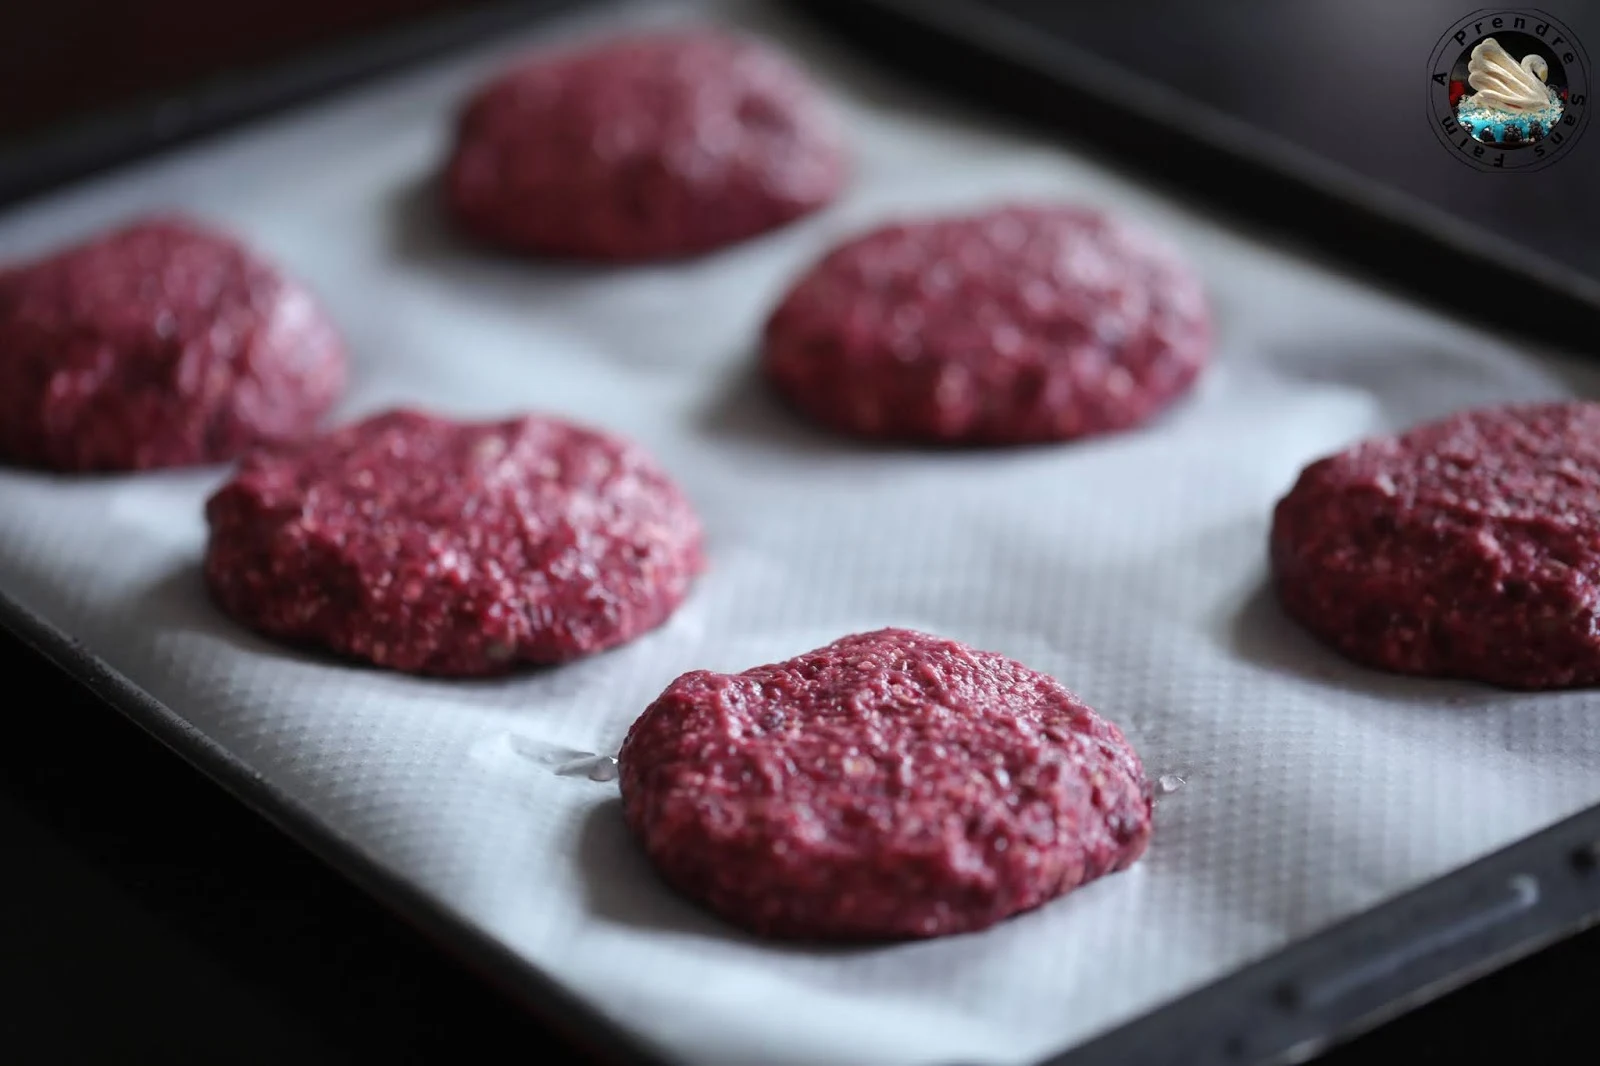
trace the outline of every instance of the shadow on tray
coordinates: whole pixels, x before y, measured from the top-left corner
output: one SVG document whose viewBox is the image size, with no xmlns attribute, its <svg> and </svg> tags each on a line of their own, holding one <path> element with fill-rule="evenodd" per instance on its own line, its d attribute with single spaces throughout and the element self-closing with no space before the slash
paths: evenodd
<svg viewBox="0 0 1600 1066">
<path fill-rule="evenodd" d="M 225 642 L 238 651 L 255 654 L 277 654 L 308 663 L 326 662 L 330 660 L 307 650 L 288 648 L 255 633 L 232 620 L 215 605 L 207 589 L 200 564 L 196 561 L 174 568 L 148 586 L 139 597 L 141 627 L 151 632 L 172 631 L 201 633 Z"/>
<path fill-rule="evenodd" d="M 858 954 L 888 945 L 837 946 L 785 943 L 760 939 L 740 931 L 688 901 L 661 880 L 629 832 L 623 818 L 621 799 L 610 798 L 589 809 L 581 820 L 575 856 L 586 886 L 586 903 L 591 914 L 601 921 L 638 929 L 696 935 L 758 947 L 764 950 L 822 957 Z"/>
<path fill-rule="evenodd" d="M 1282 610 L 1269 580 L 1264 577 L 1238 607 L 1225 634 L 1231 652 L 1258 666 L 1350 692 L 1385 700 L 1413 704 L 1448 705 L 1467 708 L 1501 707 L 1512 694 L 1475 683 L 1396 675 L 1354 664 L 1308 634 Z"/>
<path fill-rule="evenodd" d="M 803 458 L 872 459 L 894 454 L 890 449 L 844 438 L 813 426 L 785 404 L 763 377 L 755 354 L 728 372 L 723 381 L 696 415 L 696 428 L 710 439 L 763 453 L 781 453 Z"/>
<path fill-rule="evenodd" d="M 523 303 L 531 299 L 561 301 L 568 289 L 615 277 L 616 266 L 558 260 L 539 260 L 474 240 L 458 231 L 445 213 L 437 174 L 425 171 L 394 190 L 389 205 L 389 249 L 400 262 L 461 276 L 475 292 L 512 297 Z"/>
<path fill-rule="evenodd" d="M 201 634 L 226 643 L 234 651 L 252 656 L 271 657 L 306 666 L 362 671 L 382 683 L 440 685 L 457 698 L 479 697 L 498 707 L 504 703 L 506 691 L 530 676 L 548 675 L 553 668 L 529 664 L 505 676 L 455 678 L 407 674 L 389 670 L 359 659 L 343 657 L 317 647 L 299 646 L 262 636 L 225 614 L 213 601 L 205 585 L 198 561 L 177 567 L 152 583 L 137 598 L 137 625 L 151 636 L 173 632 Z"/>
</svg>

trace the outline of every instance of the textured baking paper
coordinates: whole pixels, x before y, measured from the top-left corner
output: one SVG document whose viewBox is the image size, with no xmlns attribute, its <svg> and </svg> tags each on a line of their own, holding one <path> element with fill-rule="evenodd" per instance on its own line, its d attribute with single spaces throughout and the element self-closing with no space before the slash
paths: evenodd
<svg viewBox="0 0 1600 1066">
<path fill-rule="evenodd" d="M 1061 1049 L 1600 799 L 1600 725 L 1589 694 L 1513 695 L 1467 685 L 1392 679 L 1346 666 L 1292 630 L 1262 592 L 1268 510 L 1305 462 L 1364 434 L 1481 402 L 1563 395 L 1575 380 L 1553 362 L 1443 321 L 1148 194 L 1087 160 L 932 104 L 764 9 L 729 3 L 710 12 L 775 35 L 821 72 L 850 122 L 859 168 L 842 204 L 777 235 L 682 265 L 598 271 L 522 265 L 477 254 L 451 238 L 432 212 L 430 184 L 454 104 L 476 79 L 536 38 L 701 15 L 687 7 L 595 13 L 41 201 L 0 219 L 0 256 L 28 255 L 146 208 L 185 207 L 232 226 L 315 285 L 349 335 L 357 364 L 347 417 L 403 402 L 483 417 L 531 407 L 565 414 L 642 440 L 680 477 L 707 522 L 713 569 L 663 630 L 593 661 L 487 684 L 416 680 L 287 652 L 242 632 L 210 607 L 197 577 L 202 502 L 222 471 L 68 480 L 8 472 L 0 477 L 0 587 L 82 641 L 364 852 L 642 1035 L 690 1061 L 712 1065 L 1024 1063 Z M 906 946 L 829 952 L 769 946 L 732 933 L 658 885 L 623 833 L 614 784 L 554 772 L 571 753 L 614 752 L 632 718 L 680 671 L 742 668 L 804 651 L 848 632 L 892 624 L 918 627 L 1005 653 L 1058 676 L 1128 731 L 1152 771 L 1187 781 L 1160 804 L 1154 844 L 1139 867 L 986 933 Z M 1168 232 L 1196 261 L 1213 291 L 1222 335 L 1216 365 L 1191 400 L 1149 430 L 1082 445 L 956 456 L 866 449 L 810 431 L 773 406 L 750 378 L 755 330 L 788 279 L 840 235 L 902 212 L 1061 196 L 1125 210 Z"/>
</svg>

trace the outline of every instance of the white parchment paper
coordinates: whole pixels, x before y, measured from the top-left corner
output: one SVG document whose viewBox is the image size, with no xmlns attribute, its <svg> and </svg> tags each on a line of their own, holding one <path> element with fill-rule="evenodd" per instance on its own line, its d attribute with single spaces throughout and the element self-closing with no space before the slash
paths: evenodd
<svg viewBox="0 0 1600 1066">
<path fill-rule="evenodd" d="M 0 586 L 111 663 L 376 860 L 650 1040 L 692 1062 L 729 1066 L 1019 1064 L 1062 1050 L 1238 966 L 1600 800 L 1600 712 L 1588 694 L 1513 695 L 1474 686 L 1394 679 L 1348 667 L 1291 629 L 1262 590 L 1269 509 L 1306 461 L 1365 434 L 1478 403 L 1564 394 L 1575 378 L 1555 363 L 1440 319 L 1157 198 L 1088 160 L 928 102 L 761 6 L 731 2 L 594 12 L 28 205 L 0 219 L 0 258 L 28 256 L 145 209 L 182 207 L 232 227 L 316 287 L 349 336 L 356 367 L 345 418 L 404 402 L 471 417 L 542 408 L 627 434 L 650 446 L 686 487 L 707 523 L 712 570 L 665 629 L 591 661 L 487 684 L 417 680 L 287 652 L 243 632 L 212 609 L 198 579 L 203 500 L 224 470 L 78 480 L 0 472 Z M 1187 784 L 1160 804 L 1153 846 L 1139 867 L 983 934 L 873 950 L 815 951 L 769 946 L 731 932 L 660 886 L 624 835 L 613 785 L 553 772 L 562 752 L 614 752 L 633 717 L 680 671 L 738 669 L 792 655 L 853 631 L 893 624 L 918 627 L 1011 655 L 1059 677 L 1128 731 L 1153 774 L 1181 774 Z M 1066 197 L 1130 212 L 1179 241 L 1209 280 L 1221 328 L 1216 364 L 1192 398 L 1149 430 L 1070 447 L 939 455 L 868 449 L 805 428 L 772 404 L 750 376 L 757 326 L 791 277 L 840 236 L 898 214 L 1031 197 Z M 629 269 L 560 269 L 487 257 L 454 240 L 432 211 L 430 183 L 460 96 L 513 52 L 538 40 L 645 21 L 711 16 L 767 32 L 813 66 L 847 115 L 858 163 L 853 187 L 839 205 L 784 232 L 688 263 Z"/>
</svg>

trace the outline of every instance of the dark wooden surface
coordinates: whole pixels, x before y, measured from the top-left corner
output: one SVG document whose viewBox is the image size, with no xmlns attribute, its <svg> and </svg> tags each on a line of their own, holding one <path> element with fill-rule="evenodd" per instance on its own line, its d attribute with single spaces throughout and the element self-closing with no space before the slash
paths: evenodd
<svg viewBox="0 0 1600 1066">
<path fill-rule="evenodd" d="M 146 1062 L 334 1066 L 358 1063 L 467 1063 L 528 1055 L 561 1066 L 582 1062 L 534 1022 L 124 719 L 0 631 L 6 741 L 0 748 L 0 836 L 6 856 L 0 881 L 0 1060 L 17 1066 Z M 1338 1049 L 1322 1060 L 1328 1066 L 1392 1062 L 1564 1061 L 1563 1051 L 1591 1046 L 1589 1013 L 1600 989 L 1600 932 L 1564 943 Z"/>
</svg>

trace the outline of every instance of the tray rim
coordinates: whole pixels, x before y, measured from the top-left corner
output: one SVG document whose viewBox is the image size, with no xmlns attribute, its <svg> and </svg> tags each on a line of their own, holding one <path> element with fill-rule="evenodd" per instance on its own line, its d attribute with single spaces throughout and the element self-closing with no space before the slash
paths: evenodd
<svg viewBox="0 0 1600 1066">
<path fill-rule="evenodd" d="M 215 784 L 393 913 L 429 941 L 528 1010 L 575 1049 L 599 1061 L 628 1066 L 686 1066 L 614 1022 L 587 1001 L 396 873 L 391 872 L 281 789 L 275 787 L 228 750 L 76 639 L 0 588 L 0 627 L 16 638 L 27 652 L 45 660 L 104 704 L 117 711 Z"/>
</svg>

